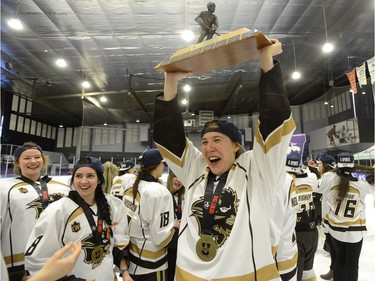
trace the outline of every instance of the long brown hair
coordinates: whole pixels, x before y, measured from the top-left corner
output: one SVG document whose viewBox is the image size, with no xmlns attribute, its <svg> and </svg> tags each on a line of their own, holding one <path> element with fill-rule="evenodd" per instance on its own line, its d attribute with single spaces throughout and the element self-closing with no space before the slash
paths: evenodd
<svg viewBox="0 0 375 281">
<path fill-rule="evenodd" d="M 353 173 L 360 173 L 367 174 L 366 181 L 370 183 L 370 184 L 374 184 L 374 169 L 373 167 L 355 164 L 353 168 L 346 167 L 344 168 L 336 168 L 335 170 L 336 174 L 340 177 L 339 188 L 338 200 L 341 201 L 345 198 L 346 195 L 349 190 L 350 185 L 350 181 L 355 179 L 352 174 Z"/>
</svg>

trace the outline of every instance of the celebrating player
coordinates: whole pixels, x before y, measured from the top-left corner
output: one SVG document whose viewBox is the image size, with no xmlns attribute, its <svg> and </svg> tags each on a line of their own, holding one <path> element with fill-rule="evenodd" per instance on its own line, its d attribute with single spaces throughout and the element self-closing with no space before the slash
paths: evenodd
<svg viewBox="0 0 375 281">
<path fill-rule="evenodd" d="M 259 50 L 260 63 L 262 71 L 260 81 L 260 113 L 258 125 L 255 131 L 254 150 L 246 152 L 241 145 L 242 139 L 241 133 L 235 125 L 223 120 L 214 120 L 207 123 L 201 132 L 201 150 L 195 147 L 185 134 L 181 112 L 176 98 L 178 81 L 191 73 L 173 72 L 165 72 L 164 95 L 157 97 L 155 106 L 154 127 L 154 139 L 159 149 L 169 166 L 186 188 L 185 205 L 182 215 L 177 252 L 176 280 L 210 280 L 215 279 L 226 280 L 280 280 L 271 250 L 270 227 L 271 206 L 277 190 L 285 180 L 285 162 L 288 145 L 295 127 L 283 82 L 280 63 L 273 61 L 273 56 L 282 53 L 281 44 L 277 39 L 272 39 L 273 44 Z"/>
</svg>

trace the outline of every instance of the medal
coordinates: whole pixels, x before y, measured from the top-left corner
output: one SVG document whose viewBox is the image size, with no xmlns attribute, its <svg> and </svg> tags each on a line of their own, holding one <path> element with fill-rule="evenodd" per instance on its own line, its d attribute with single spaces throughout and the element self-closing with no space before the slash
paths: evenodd
<svg viewBox="0 0 375 281">
<path fill-rule="evenodd" d="M 101 262 L 103 258 L 103 254 L 104 252 L 101 246 L 97 246 L 93 249 L 92 256 L 92 261 L 95 265 L 96 264 Z"/>
<path fill-rule="evenodd" d="M 207 235 L 203 234 L 196 244 L 196 252 L 198 256 L 201 260 L 206 262 L 210 261 L 216 256 L 217 248 L 217 247 L 216 243 L 211 235 Z"/>
</svg>

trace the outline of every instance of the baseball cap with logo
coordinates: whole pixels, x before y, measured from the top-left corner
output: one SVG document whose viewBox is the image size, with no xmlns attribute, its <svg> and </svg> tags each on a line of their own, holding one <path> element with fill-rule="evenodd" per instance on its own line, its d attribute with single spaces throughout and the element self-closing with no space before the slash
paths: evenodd
<svg viewBox="0 0 375 281">
<path fill-rule="evenodd" d="M 119 171 L 126 171 L 135 166 L 135 163 L 133 161 L 129 160 L 128 160 L 123 163 L 121 163 L 121 167 L 120 167 Z"/>
<path fill-rule="evenodd" d="M 162 156 L 158 150 L 159 149 L 148 149 L 150 150 L 146 150 L 142 155 L 141 162 L 140 164 L 141 168 L 148 168 L 156 165 L 162 162 L 165 162 L 164 158 Z"/>
<path fill-rule="evenodd" d="M 296 154 L 289 154 L 288 156 L 287 154 L 286 164 L 285 164 L 287 173 L 288 172 L 291 172 L 300 174 L 301 172 L 300 161 L 301 161 L 299 156 Z"/>
<path fill-rule="evenodd" d="M 350 152 L 342 152 L 337 155 L 337 159 L 338 165 L 337 163 L 338 168 L 343 168 L 347 167 L 352 168 L 354 167 L 354 157 L 352 153 Z"/>
</svg>

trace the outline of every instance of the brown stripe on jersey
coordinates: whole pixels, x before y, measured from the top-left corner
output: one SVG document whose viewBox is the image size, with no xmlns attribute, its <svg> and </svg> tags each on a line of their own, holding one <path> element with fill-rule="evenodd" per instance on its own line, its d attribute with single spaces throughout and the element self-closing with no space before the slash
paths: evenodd
<svg viewBox="0 0 375 281">
<path fill-rule="evenodd" d="M 159 259 L 167 254 L 167 249 L 165 248 L 163 248 L 155 252 L 150 251 L 143 249 L 138 248 L 136 245 L 130 242 L 129 246 L 129 250 L 132 252 L 134 256 L 138 256 L 140 255 L 145 258 L 150 259 L 156 260 Z"/>
<path fill-rule="evenodd" d="M 13 263 L 22 262 L 24 261 L 24 253 L 20 253 L 16 254 L 13 254 Z M 7 265 L 11 265 L 12 263 L 12 258 L 11 256 L 8 256 L 4 257 L 5 262 Z"/>
<path fill-rule="evenodd" d="M 275 264 L 273 263 L 271 264 L 263 267 L 257 270 L 257 280 L 263 280 L 261 281 L 276 279 L 279 277 L 279 274 Z M 206 281 L 206 279 L 201 278 L 194 275 L 184 270 L 177 266 L 176 267 L 176 280 L 197 281 Z M 239 276 L 228 277 L 224 278 L 217 278 L 209 279 L 212 281 L 241 281 L 245 280 L 249 281 L 253 281 L 255 280 L 255 276 L 254 272 L 251 273 Z"/>
<path fill-rule="evenodd" d="M 167 238 L 157 245 L 157 246 L 162 247 L 166 247 L 172 239 L 174 234 L 175 230 L 173 227 L 170 232 L 170 233 Z"/>
<path fill-rule="evenodd" d="M 280 143 L 282 137 L 292 133 L 296 126 L 293 118 L 290 115 L 289 119 L 285 120 L 282 125 L 268 136 L 262 136 L 259 130 L 259 124 L 257 125 L 256 132 L 256 139 L 257 141 L 263 149 L 264 153 L 266 153 L 272 148 Z M 270 137 L 265 143 L 264 141 L 270 136 Z"/>
<path fill-rule="evenodd" d="M 298 253 L 297 251 L 296 253 L 292 258 L 292 259 L 284 261 L 277 262 L 277 264 L 279 271 L 283 271 L 287 270 L 292 269 L 297 265 Z"/>
</svg>

